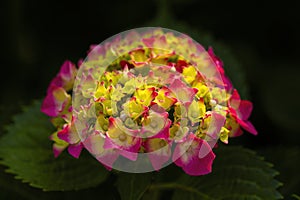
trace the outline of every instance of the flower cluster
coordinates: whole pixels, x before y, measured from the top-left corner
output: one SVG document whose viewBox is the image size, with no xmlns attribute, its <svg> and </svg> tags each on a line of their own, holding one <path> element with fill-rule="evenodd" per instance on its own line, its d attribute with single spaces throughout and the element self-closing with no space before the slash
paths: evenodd
<svg viewBox="0 0 300 200">
<path fill-rule="evenodd" d="M 216 56 L 210 47 L 207 52 L 198 44 L 192 41 L 189 37 L 159 30 L 153 32 L 140 33 L 131 32 L 123 38 L 116 38 L 112 41 L 92 47 L 86 60 L 79 63 L 79 68 L 69 61 L 65 61 L 59 73 L 51 82 L 42 105 L 42 112 L 50 116 L 53 124 L 58 130 L 50 137 L 54 142 L 53 147 L 55 158 L 66 148 L 71 155 L 78 159 L 83 148 L 87 149 L 100 162 L 110 170 L 118 158 L 123 157 L 133 162 L 137 160 L 140 155 L 146 155 L 154 170 L 158 170 L 172 161 L 190 175 L 201 175 L 209 173 L 215 156 L 212 150 L 219 140 L 224 143 L 228 144 L 228 138 L 241 135 L 243 129 L 253 134 L 257 134 L 256 130 L 248 120 L 252 110 L 252 102 L 241 100 L 237 90 L 233 87 L 224 70 L 222 61 Z"/>
</svg>

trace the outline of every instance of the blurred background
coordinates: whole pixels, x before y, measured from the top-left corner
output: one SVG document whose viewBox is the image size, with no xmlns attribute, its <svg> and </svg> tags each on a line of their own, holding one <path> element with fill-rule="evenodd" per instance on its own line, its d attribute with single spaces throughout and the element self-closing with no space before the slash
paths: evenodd
<svg viewBox="0 0 300 200">
<path fill-rule="evenodd" d="M 269 161 L 274 163 L 275 167 L 281 174 L 278 179 L 288 185 L 280 190 L 284 193 L 296 193 L 300 187 L 299 182 L 300 178 L 298 173 L 300 154 L 299 148 L 300 130 L 300 104 L 299 100 L 300 86 L 300 68 L 299 64 L 300 28 L 299 2 L 293 0 L 279 1 L 240 1 L 240 3 L 224 1 L 170 0 L 151 0 L 147 1 L 133 0 L 129 2 L 121 1 L 55 1 L 51 0 L 37 1 L 3 0 L 1 4 L 1 39 L 0 118 L 1 127 L 10 123 L 12 114 L 20 112 L 21 106 L 30 104 L 33 100 L 43 98 L 50 80 L 55 76 L 65 59 L 69 59 L 76 63 L 80 58 L 84 58 L 90 44 L 96 44 L 117 33 L 133 28 L 147 26 L 160 26 L 177 30 L 188 34 L 206 47 L 210 46 L 215 47 L 217 54 L 224 60 L 225 68 L 236 87 L 241 90 L 243 98 L 253 101 L 254 109 L 251 119 L 260 134 L 256 137 L 248 134 L 232 141 L 257 151 Z"/>
</svg>

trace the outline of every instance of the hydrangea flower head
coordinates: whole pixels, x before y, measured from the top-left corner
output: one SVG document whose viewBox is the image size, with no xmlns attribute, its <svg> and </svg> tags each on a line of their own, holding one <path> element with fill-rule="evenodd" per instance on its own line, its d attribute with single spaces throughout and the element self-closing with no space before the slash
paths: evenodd
<svg viewBox="0 0 300 200">
<path fill-rule="evenodd" d="M 215 155 L 213 151 L 218 141 L 228 144 L 228 138 L 240 135 L 243 129 L 253 134 L 258 133 L 248 119 L 252 110 L 252 105 L 250 101 L 242 100 L 225 73 L 222 61 L 216 56 L 211 47 L 207 51 L 199 44 L 186 35 L 170 30 L 159 28 L 143 28 L 128 31 L 114 36 L 98 45 L 92 45 L 85 60 L 81 62 L 78 68 L 68 60 L 64 63 L 59 73 L 51 82 L 42 106 L 42 111 L 51 117 L 53 124 L 57 127 L 57 131 L 49 138 L 54 141 L 53 147 L 54 155 L 58 156 L 65 148 L 74 158 L 79 158 L 82 149 L 86 149 L 101 163 L 108 169 L 114 169 L 130 172 L 144 172 L 158 170 L 172 163 L 182 168 L 187 174 L 195 176 L 210 173 Z"/>
</svg>

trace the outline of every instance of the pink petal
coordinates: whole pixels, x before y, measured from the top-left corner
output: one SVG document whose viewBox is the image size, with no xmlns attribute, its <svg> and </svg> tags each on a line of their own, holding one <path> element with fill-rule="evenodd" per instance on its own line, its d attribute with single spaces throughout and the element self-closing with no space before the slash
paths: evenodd
<svg viewBox="0 0 300 200">
<path fill-rule="evenodd" d="M 142 41 L 147 47 L 153 47 L 153 45 L 155 40 L 152 36 L 151 38 L 143 38 Z"/>
<path fill-rule="evenodd" d="M 106 51 L 105 46 L 101 45 L 92 44 L 91 46 L 90 44 L 90 48 L 87 53 L 88 55 L 88 59 L 89 61 L 93 60 L 97 60 L 98 59 L 100 55 L 104 55 Z"/>
<path fill-rule="evenodd" d="M 237 90 L 235 89 L 234 89 L 231 97 L 230 98 L 229 102 L 229 106 L 235 110 L 237 110 L 239 107 L 241 102 L 240 95 L 239 95 Z"/>
<path fill-rule="evenodd" d="M 149 159 L 153 167 L 156 171 L 158 171 L 163 167 L 163 163 L 164 164 L 170 159 L 171 155 L 171 153 L 169 154 L 165 154 L 165 151 L 169 151 L 166 146 L 164 149 L 157 150 L 154 154 L 154 152 L 148 154 Z M 168 150 L 165 150 L 166 149 Z"/>
<path fill-rule="evenodd" d="M 73 78 L 75 71 L 76 73 L 76 68 L 74 64 L 71 61 L 67 60 L 66 60 L 61 67 L 59 74 L 63 79 L 69 79 Z"/>
<path fill-rule="evenodd" d="M 253 106 L 252 102 L 246 100 L 242 100 L 240 103 L 240 105 L 237 112 L 239 118 L 243 120 L 247 120 L 249 118 L 253 108 Z"/>
<path fill-rule="evenodd" d="M 151 122 L 149 125 L 143 126 L 142 131 L 141 130 L 142 137 L 154 138 L 158 138 L 165 139 L 169 138 L 169 130 L 170 126 L 172 123 L 168 117 L 168 113 L 164 111 L 165 112 L 155 112 L 154 110 L 155 110 L 157 110 L 154 105 L 154 109 L 151 107 L 150 113 L 149 115 L 150 119 L 153 119 L 156 123 L 155 128 L 151 127 Z"/>
<path fill-rule="evenodd" d="M 253 126 L 251 122 L 248 121 L 248 119 L 252 111 L 253 107 L 252 102 L 245 100 L 240 100 L 240 97 L 237 91 L 238 90 L 234 90 L 231 97 L 229 101 L 229 111 L 230 113 L 236 120 L 241 126 L 243 128 L 250 133 L 257 135 L 258 133 L 254 126 Z"/>
<path fill-rule="evenodd" d="M 77 144 L 80 140 L 79 136 L 76 130 L 75 124 L 71 123 L 71 124 L 66 125 L 62 130 L 57 133 L 58 138 L 67 142 L 70 144 Z"/>
<path fill-rule="evenodd" d="M 213 61 L 217 66 L 220 70 L 220 72 L 224 74 L 223 63 L 221 59 L 215 55 L 215 54 L 212 47 L 209 47 L 207 53 L 208 51 L 209 56 L 211 57 Z"/>
<path fill-rule="evenodd" d="M 80 58 L 77 63 L 78 68 L 82 67 L 81 66 L 84 62 L 85 61 L 81 58 Z"/>
<path fill-rule="evenodd" d="M 241 127 L 250 133 L 254 134 L 252 135 L 257 135 L 258 133 L 257 131 L 250 121 L 243 121 L 239 119 L 237 119 L 237 121 L 241 126 Z"/>
<path fill-rule="evenodd" d="M 243 133 L 242 129 L 239 127 L 232 133 L 231 133 L 230 137 L 237 137 L 242 135 Z"/>
<path fill-rule="evenodd" d="M 119 154 L 128 159 L 133 161 L 137 160 L 138 154 L 139 153 L 129 151 L 122 149 L 117 149 L 117 152 L 119 152 Z"/>
<path fill-rule="evenodd" d="M 170 159 L 171 155 L 171 148 L 169 143 L 165 140 L 157 138 L 153 138 L 155 139 L 149 139 L 145 141 L 144 146 L 147 152 L 148 152 L 147 155 L 154 169 L 157 171 L 161 169 L 163 165 L 164 164 Z M 163 141 L 164 141 L 165 146 L 160 146 L 160 142 Z"/>
<path fill-rule="evenodd" d="M 53 153 L 55 158 L 56 158 L 67 148 L 67 144 L 66 146 L 64 145 L 60 145 L 56 143 L 54 143 L 53 146 Z"/>
<path fill-rule="evenodd" d="M 41 111 L 49 116 L 54 117 L 55 117 L 61 112 L 62 112 L 69 101 L 70 99 L 70 97 L 63 88 L 59 87 L 53 86 L 52 91 L 49 93 L 47 95 L 43 101 L 42 103 L 41 110 Z"/>
<path fill-rule="evenodd" d="M 89 135 L 83 143 L 84 147 L 101 163 L 109 170 L 111 170 L 113 164 L 119 156 L 119 154 L 116 150 L 112 149 L 106 149 L 103 147 L 105 142 L 106 138 L 105 138 L 99 134 L 94 134 L 96 133 Z"/>
<path fill-rule="evenodd" d="M 167 119 L 165 125 L 163 129 L 155 135 L 150 138 L 155 138 L 168 139 L 170 134 L 169 130 L 172 123 L 173 122 L 169 119 Z"/>
<path fill-rule="evenodd" d="M 164 113 L 165 111 L 165 109 L 164 108 L 159 106 L 160 105 L 154 104 L 152 105 L 150 110 L 155 112 L 158 113 Z"/>
<path fill-rule="evenodd" d="M 83 146 L 81 142 L 80 143 L 72 145 L 69 145 L 68 150 L 69 154 L 73 156 L 75 158 L 79 158 L 80 155 L 83 148 Z"/>
<path fill-rule="evenodd" d="M 136 160 L 138 155 L 137 153 L 141 145 L 141 139 L 139 138 L 137 138 L 137 142 L 134 142 L 135 144 L 129 147 L 122 146 L 118 145 L 115 144 L 113 140 L 111 140 L 108 136 L 105 140 L 103 148 L 106 150 L 113 150 L 117 152 L 118 152 L 118 154 L 133 161 L 135 161 Z"/>
<path fill-rule="evenodd" d="M 124 156 L 124 157 L 134 161 L 136 160 L 138 155 L 137 153 L 139 149 L 141 144 L 141 140 L 140 139 L 140 143 L 131 147 L 127 148 L 117 145 L 108 137 L 107 137 L 104 142 L 103 148 L 107 151 L 112 150 L 116 151 L 120 155 Z"/>
<path fill-rule="evenodd" d="M 193 88 L 189 87 L 183 82 L 179 79 L 177 78 L 170 84 L 169 88 L 170 90 L 178 100 L 179 101 L 184 104 L 192 102 L 196 93 L 197 93 Z"/>
<path fill-rule="evenodd" d="M 207 174 L 211 172 L 212 168 L 212 164 L 215 157 L 215 155 L 212 151 L 208 143 L 204 140 L 197 138 L 191 138 L 191 137 L 182 143 L 178 143 L 176 147 L 175 148 L 173 155 L 173 160 L 176 165 L 182 167 L 182 168 L 188 175 L 195 176 Z"/>
<path fill-rule="evenodd" d="M 139 151 L 142 141 L 142 139 L 134 136 L 137 134 L 137 131 L 128 129 L 129 128 L 124 127 L 121 120 L 116 118 L 110 117 L 109 120 L 109 126 L 107 136 L 105 139 L 103 147 L 105 149 L 114 149 L 121 155 L 127 158 L 132 160 L 136 160 L 137 158 L 137 152 Z M 119 136 L 124 134 L 132 139 L 130 142 L 130 144 L 126 137 L 125 140 L 121 140 Z"/>
<path fill-rule="evenodd" d="M 222 74 L 221 73 L 221 78 L 223 83 L 221 85 L 225 87 L 223 88 L 227 91 L 232 91 L 233 87 L 233 86 L 230 80 L 225 74 L 226 73 Z"/>
<path fill-rule="evenodd" d="M 56 117 L 58 114 L 58 109 L 54 98 L 52 93 L 49 93 L 45 98 L 42 103 L 41 110 L 41 111 L 47 115 L 52 117 Z"/>
<path fill-rule="evenodd" d="M 225 120 L 225 116 L 223 116 L 217 113 L 213 112 L 212 111 L 211 118 L 211 122 L 209 128 L 208 126 L 207 135 L 209 136 L 213 139 L 218 139 L 219 134 L 221 129 L 224 124 L 226 119 Z"/>
<path fill-rule="evenodd" d="M 212 60 L 215 64 L 217 67 L 217 69 L 220 74 L 223 84 L 220 85 L 224 85 L 225 90 L 227 91 L 231 91 L 233 88 L 232 84 L 230 80 L 226 75 L 223 67 L 223 63 L 221 59 L 215 55 L 214 51 L 213 51 L 212 47 L 209 47 L 207 53 L 208 51 L 208 53 Z"/>
<path fill-rule="evenodd" d="M 106 149 L 116 149 L 119 147 L 117 145 L 113 143 L 113 141 L 108 138 L 110 137 L 106 137 L 104 141 L 104 143 L 103 148 Z"/>
<path fill-rule="evenodd" d="M 53 78 L 49 85 L 48 90 L 47 88 L 47 93 L 53 92 L 52 91 L 53 89 L 57 87 L 63 87 L 63 81 L 62 77 L 58 76 L 57 76 Z"/>
<path fill-rule="evenodd" d="M 51 92 L 54 86 L 55 87 L 62 87 L 67 90 L 70 90 L 72 87 L 76 76 L 77 70 L 75 66 L 76 65 L 71 62 L 72 61 L 66 60 L 62 65 L 59 72 L 56 76 L 51 82 L 47 90 L 47 93 Z"/>
</svg>

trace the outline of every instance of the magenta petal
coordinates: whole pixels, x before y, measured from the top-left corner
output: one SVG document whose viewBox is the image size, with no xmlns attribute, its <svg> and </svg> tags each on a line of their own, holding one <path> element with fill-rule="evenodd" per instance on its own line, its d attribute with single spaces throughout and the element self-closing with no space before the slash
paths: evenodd
<svg viewBox="0 0 300 200">
<path fill-rule="evenodd" d="M 165 124 L 164 128 L 155 135 L 149 138 L 155 138 L 168 139 L 169 137 L 170 132 L 169 130 L 172 123 L 173 122 L 169 119 L 167 119 Z"/>
<path fill-rule="evenodd" d="M 133 145 L 128 148 L 126 148 L 127 151 L 135 153 L 139 151 L 140 148 L 142 143 L 142 139 L 137 137 L 133 139 L 135 140 L 133 141 L 134 145 Z"/>
<path fill-rule="evenodd" d="M 195 176 L 207 174 L 211 172 L 212 168 L 212 164 L 215 157 L 215 155 L 212 151 L 208 143 L 204 140 L 197 138 L 192 139 L 191 137 L 184 142 L 182 143 L 178 143 L 174 151 L 173 158 L 174 163 L 178 166 L 182 167 L 182 168 L 188 175 Z M 178 155 L 180 157 L 177 159 Z"/>
<path fill-rule="evenodd" d="M 222 86 L 223 84 L 226 91 L 231 91 L 233 88 L 233 86 L 230 80 L 225 74 L 221 74 L 222 79 L 223 83 Z"/>
<path fill-rule="evenodd" d="M 252 111 L 253 107 L 253 106 L 252 102 L 246 100 L 242 100 L 240 103 L 237 113 L 239 118 L 243 120 L 247 120 L 249 117 Z"/>
<path fill-rule="evenodd" d="M 233 88 L 232 84 L 230 80 L 226 75 L 223 67 L 223 63 L 221 59 L 215 55 L 214 51 L 213 51 L 212 47 L 209 47 L 207 52 L 208 52 L 209 55 L 217 67 L 219 73 L 220 73 L 223 83 L 224 84 L 220 84 L 225 86 L 223 87 L 227 90 L 225 91 L 231 91 Z"/>
<path fill-rule="evenodd" d="M 198 157 L 193 157 L 193 158 L 188 165 L 183 166 L 183 170 L 188 174 L 193 176 L 204 175 L 210 173 L 212 170 L 212 166 L 214 158 L 215 160 L 215 155 L 212 151 L 209 145 L 205 140 L 202 140 L 202 144 L 200 141 L 199 148 L 200 146 L 199 151 Z"/>
<path fill-rule="evenodd" d="M 148 155 L 149 159 L 153 167 L 156 171 L 158 171 L 163 167 L 163 163 L 164 164 L 169 160 L 171 156 L 171 151 L 169 154 L 165 154 L 164 151 L 168 151 L 169 150 L 160 149 L 158 150 L 156 151 L 158 152 L 154 152 L 148 153 Z M 165 147 L 163 148 L 167 148 L 169 147 Z"/>
<path fill-rule="evenodd" d="M 209 55 L 213 61 L 217 66 L 222 74 L 224 74 L 223 65 L 223 63 L 220 58 L 216 56 L 214 52 L 212 47 L 209 47 L 207 52 L 208 52 Z"/>
<path fill-rule="evenodd" d="M 117 148 L 119 147 L 112 142 L 114 141 L 110 141 L 112 140 L 108 137 L 106 137 L 104 141 L 104 143 L 103 148 L 106 149 L 112 149 Z"/>
<path fill-rule="evenodd" d="M 56 87 L 61 87 L 67 90 L 69 90 L 71 89 L 76 76 L 77 70 L 75 66 L 71 61 L 67 60 L 66 60 L 61 67 L 60 72 L 55 76 L 57 77 L 53 78 L 47 90 L 47 93 L 49 93 Z"/>
<path fill-rule="evenodd" d="M 159 139 L 155 138 L 157 139 L 150 139 L 146 140 L 144 145 L 147 152 L 148 152 L 147 155 L 153 167 L 156 171 L 160 170 L 166 162 L 170 159 L 171 155 L 171 149 L 170 144 L 166 143 L 166 145 L 157 149 L 153 148 L 151 145 L 152 141 L 155 142 L 159 141 Z M 164 141 L 166 141 L 165 139 Z"/>
<path fill-rule="evenodd" d="M 248 121 L 248 119 L 252 111 L 253 107 L 252 102 L 245 100 L 240 100 L 240 97 L 237 91 L 238 90 L 234 90 L 231 97 L 229 101 L 229 109 L 230 113 L 236 120 L 240 125 L 242 128 L 255 135 L 259 134 L 258 133 L 254 126 L 253 126 L 251 122 Z"/>
<path fill-rule="evenodd" d="M 137 160 L 138 155 L 139 154 L 135 152 L 131 152 L 126 150 L 120 149 L 118 149 L 116 150 L 120 153 L 119 154 L 128 159 L 133 161 Z"/>
<path fill-rule="evenodd" d="M 237 121 L 241 126 L 243 128 L 250 133 L 254 134 L 252 135 L 257 135 L 258 133 L 257 131 L 250 121 L 243 121 L 239 119 L 237 119 Z"/>
<path fill-rule="evenodd" d="M 41 108 L 41 111 L 49 116 L 54 117 L 58 115 L 58 109 L 60 108 L 57 108 L 56 102 L 52 93 L 53 92 L 49 93 L 48 93 L 44 100 L 43 100 Z"/>
<path fill-rule="evenodd" d="M 230 107 L 236 110 L 239 108 L 241 102 L 240 95 L 239 95 L 237 90 L 235 89 L 234 88 L 231 98 L 230 96 L 229 105 Z"/>
<path fill-rule="evenodd" d="M 71 78 L 71 77 L 76 70 L 75 66 L 71 61 L 67 60 L 66 60 L 61 67 L 59 74 L 60 75 L 64 78 Z"/>
<path fill-rule="evenodd" d="M 67 142 L 70 144 L 77 144 L 80 140 L 79 136 L 77 132 L 74 124 L 69 124 L 65 126 L 64 127 L 61 131 L 60 130 L 57 134 L 58 138 Z"/>
<path fill-rule="evenodd" d="M 226 119 L 225 118 L 225 117 L 217 113 L 213 112 L 211 115 L 211 122 L 207 132 L 207 135 L 213 139 L 218 139 L 219 134 L 221 129 L 224 124 Z"/>
<path fill-rule="evenodd" d="M 80 143 L 72 145 L 69 145 L 68 150 L 69 154 L 73 156 L 75 158 L 79 158 L 80 155 L 83 148 L 83 146 L 81 142 Z"/>
<path fill-rule="evenodd" d="M 210 146 L 207 142 L 208 141 L 202 140 L 200 140 L 199 147 L 199 152 L 198 157 L 201 159 L 206 158 L 206 159 L 213 156 L 213 160 L 215 157 L 215 156 Z"/>
<path fill-rule="evenodd" d="M 135 160 L 136 160 L 138 155 L 137 153 L 141 145 L 141 139 L 139 138 L 135 138 L 135 142 L 137 142 L 132 146 L 125 148 L 126 147 L 116 145 L 111 139 L 107 137 L 104 142 L 103 148 L 106 150 L 115 150 L 120 155 L 124 156 L 124 157 L 134 161 Z"/>
<path fill-rule="evenodd" d="M 103 137 L 99 134 L 92 134 L 88 136 L 84 142 L 83 140 L 84 147 L 101 163 L 109 170 L 111 170 L 113 164 L 118 157 L 120 153 L 113 149 L 106 149 L 103 147 L 105 142 L 108 139 Z"/>
<path fill-rule="evenodd" d="M 79 69 L 81 66 L 84 62 L 84 60 L 82 58 L 78 60 L 77 65 Z"/>
<path fill-rule="evenodd" d="M 54 99 L 53 100 L 53 96 L 50 92 L 45 98 L 42 103 L 41 110 L 41 111 L 47 115 L 52 117 L 56 117 L 58 114 L 58 110 L 56 109 L 56 105 Z"/>
<path fill-rule="evenodd" d="M 47 93 L 51 93 L 53 89 L 55 89 L 57 87 L 63 87 L 63 81 L 61 77 L 59 76 L 57 76 L 53 78 L 49 85 L 48 90 L 47 88 Z"/>
<path fill-rule="evenodd" d="M 44 100 L 43 100 L 41 108 L 41 111 L 49 116 L 54 117 L 56 117 L 59 113 L 63 111 L 70 100 L 70 95 L 68 95 L 64 89 L 60 87 L 53 86 L 53 88 L 50 93 L 48 93 Z"/>
<path fill-rule="evenodd" d="M 65 150 L 67 146 L 57 145 L 59 144 L 54 143 L 53 146 L 53 153 L 55 158 L 56 158 Z"/>
<path fill-rule="evenodd" d="M 239 127 L 234 131 L 236 132 L 231 133 L 230 137 L 237 137 L 242 135 L 243 133 L 242 129 Z"/>
</svg>

